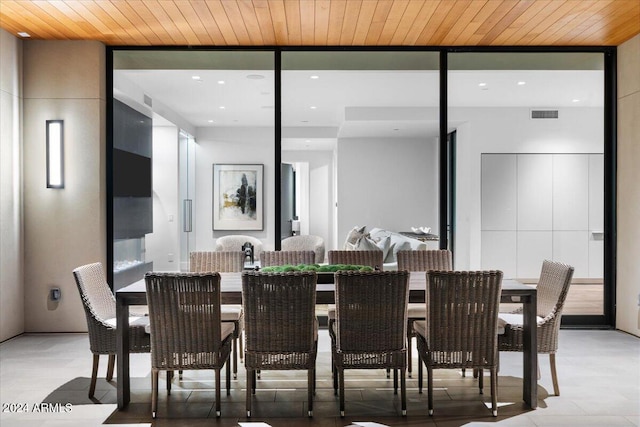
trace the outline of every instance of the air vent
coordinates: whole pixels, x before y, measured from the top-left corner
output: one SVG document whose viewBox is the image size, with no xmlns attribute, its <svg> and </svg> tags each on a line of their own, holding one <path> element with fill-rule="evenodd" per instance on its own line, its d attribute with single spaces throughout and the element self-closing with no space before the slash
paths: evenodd
<svg viewBox="0 0 640 427">
<path fill-rule="evenodd" d="M 152 107 L 152 98 L 145 94 L 144 97 L 144 104 L 150 107 Z"/>
<path fill-rule="evenodd" d="M 558 110 L 531 110 L 531 119 L 558 119 Z"/>
</svg>

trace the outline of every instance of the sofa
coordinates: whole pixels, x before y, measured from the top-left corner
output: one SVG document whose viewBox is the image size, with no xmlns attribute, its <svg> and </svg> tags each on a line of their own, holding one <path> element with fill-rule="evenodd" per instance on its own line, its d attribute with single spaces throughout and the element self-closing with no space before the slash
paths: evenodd
<svg viewBox="0 0 640 427">
<path fill-rule="evenodd" d="M 397 253 L 401 250 L 426 250 L 428 246 L 424 242 L 403 235 L 399 233 L 379 228 L 373 228 L 367 232 L 365 226 L 355 226 L 348 234 L 344 244 L 343 249 L 348 250 L 382 250 L 384 262 L 383 266 L 384 270 L 397 270 Z"/>
</svg>

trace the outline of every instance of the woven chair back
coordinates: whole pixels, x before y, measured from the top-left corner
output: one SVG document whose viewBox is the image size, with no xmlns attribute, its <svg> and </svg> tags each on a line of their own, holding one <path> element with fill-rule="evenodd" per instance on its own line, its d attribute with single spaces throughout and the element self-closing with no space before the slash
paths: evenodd
<svg viewBox="0 0 640 427">
<path fill-rule="evenodd" d="M 426 303 L 427 311 L 427 341 L 433 366 L 452 366 L 469 364 L 474 367 L 489 367 L 497 365 L 497 320 L 503 273 L 499 271 L 454 271 L 450 272 L 440 271 L 431 271 L 426 273 L 427 277 Z"/>
<path fill-rule="evenodd" d="M 320 263 L 324 262 L 325 254 L 325 246 L 323 237 L 312 235 L 299 235 L 285 238 L 281 242 L 281 251 L 290 251 L 311 250 L 315 252 L 315 263 Z"/>
<path fill-rule="evenodd" d="M 540 278 L 537 287 L 537 315 L 544 318 L 550 314 L 554 314 L 560 317 L 568 292 L 574 271 L 574 267 L 558 262 L 544 260 L 542 266 Z"/>
<path fill-rule="evenodd" d="M 379 353 L 404 351 L 406 346 L 407 309 L 409 292 L 409 275 L 407 271 L 369 272 L 340 271 L 335 273 L 336 320 L 336 350 L 344 352 L 365 352 Z"/>
<path fill-rule="evenodd" d="M 437 270 L 448 271 L 452 270 L 452 253 L 448 250 L 402 250 L 397 253 L 398 270 L 417 271 L 424 271 Z"/>
<path fill-rule="evenodd" d="M 243 309 L 245 314 L 246 362 L 248 367 L 260 366 L 259 360 L 267 361 L 266 357 L 260 358 L 254 355 L 261 353 L 291 354 L 290 363 L 296 364 L 294 354 L 315 353 L 315 330 L 316 276 L 315 272 L 270 273 L 249 271 L 242 274 Z M 300 356 L 301 360 L 306 360 L 297 367 L 303 369 L 309 357 Z M 274 357 L 273 361 L 277 366 L 278 359 Z M 283 363 L 285 358 L 280 357 Z"/>
<path fill-rule="evenodd" d="M 87 317 L 102 320 L 111 319 L 116 317 L 116 309 L 115 298 L 106 280 L 104 270 L 101 263 L 92 263 L 77 268 L 72 271 L 80 294 Z"/>
<path fill-rule="evenodd" d="M 233 251 L 219 251 L 197 252 L 190 252 L 190 272 L 239 272 L 243 271 L 245 259 L 245 255 L 240 249 Z"/>
<path fill-rule="evenodd" d="M 214 368 L 222 362 L 220 352 L 221 348 L 220 275 L 216 273 L 146 273 L 145 278 L 151 330 L 152 367 L 160 369 L 201 369 Z"/>
<path fill-rule="evenodd" d="M 291 265 L 308 264 L 315 264 L 315 252 L 310 250 L 306 251 L 301 250 L 299 251 L 289 251 L 283 250 L 281 251 L 263 251 L 261 255 L 261 266 L 265 267 L 268 266 Z"/>
<path fill-rule="evenodd" d="M 328 253 L 328 264 L 342 264 L 363 265 L 368 266 L 382 270 L 383 268 L 383 252 L 380 250 L 330 250 Z"/>
</svg>

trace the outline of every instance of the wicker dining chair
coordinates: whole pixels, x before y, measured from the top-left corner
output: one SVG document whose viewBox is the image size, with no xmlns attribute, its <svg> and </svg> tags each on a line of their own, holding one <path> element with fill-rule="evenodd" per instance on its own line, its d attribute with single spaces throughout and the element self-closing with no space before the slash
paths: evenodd
<svg viewBox="0 0 640 427">
<path fill-rule="evenodd" d="M 101 263 L 94 263 L 81 266 L 72 271 L 81 297 L 86 317 L 89 337 L 90 349 L 93 354 L 93 364 L 90 385 L 88 393 L 89 399 L 94 396 L 96 386 L 100 355 L 109 355 L 106 380 L 111 381 L 113 377 L 116 353 L 116 303 L 115 298 L 106 280 L 104 271 Z M 129 317 L 129 351 L 133 353 L 150 353 L 150 336 L 144 331 L 148 323 L 148 317 L 141 315 Z"/>
<path fill-rule="evenodd" d="M 312 235 L 298 235 L 296 236 L 291 236 L 286 238 L 281 241 L 281 251 L 290 251 L 313 250 L 315 254 L 315 259 L 313 263 L 323 263 L 325 260 L 325 245 L 323 237 Z"/>
<path fill-rule="evenodd" d="M 481 395 L 483 391 L 483 369 L 490 369 L 492 412 L 497 417 L 497 375 L 499 356 L 497 349 L 497 331 L 498 313 L 503 273 L 499 271 L 430 271 L 427 272 L 426 307 L 426 320 L 417 320 L 413 324 L 417 340 L 417 346 L 420 357 L 418 387 L 421 394 L 423 373 L 422 362 L 427 366 L 428 390 L 428 405 L 429 415 L 433 415 L 433 369 L 457 369 L 472 368 L 479 371 L 479 386 Z"/>
<path fill-rule="evenodd" d="M 399 250 L 397 256 L 398 270 L 404 270 L 412 272 L 424 272 L 432 270 L 437 270 L 448 271 L 452 270 L 452 253 L 448 250 Z M 424 320 L 426 317 L 426 309 L 424 304 L 420 303 L 410 303 L 408 307 L 407 335 L 408 375 L 411 379 L 412 369 L 412 339 L 415 335 L 413 328 L 413 322 L 416 320 Z"/>
<path fill-rule="evenodd" d="M 331 326 L 332 367 L 334 374 L 334 391 L 337 392 L 339 387 L 340 411 L 342 417 L 345 413 L 345 369 L 391 369 L 394 373 L 394 390 L 397 395 L 398 379 L 398 371 L 400 375 L 401 399 L 402 416 L 406 416 L 406 337 L 407 309 L 409 293 L 409 273 L 405 271 L 371 272 L 340 271 L 335 274 L 336 320 Z"/>
<path fill-rule="evenodd" d="M 244 268 L 245 254 L 239 250 L 233 251 L 198 251 L 190 253 L 190 272 L 242 272 Z M 243 317 L 242 306 L 238 304 L 224 304 L 221 306 L 222 322 L 233 322 L 234 326 L 233 357 L 233 378 L 237 379 L 238 363 L 238 356 L 242 360 L 243 350 L 242 345 Z"/>
<path fill-rule="evenodd" d="M 242 250 L 243 245 L 246 243 L 253 245 L 253 252 L 254 260 L 260 260 L 260 258 L 263 247 L 262 241 L 255 237 L 247 235 L 228 235 L 226 236 L 222 236 L 216 239 L 215 251 L 237 251 Z"/>
<path fill-rule="evenodd" d="M 156 418 L 157 408 L 159 371 L 190 370 L 211 369 L 215 371 L 215 405 L 217 417 L 221 415 L 221 369 L 226 364 L 226 389 L 229 396 L 231 379 L 230 359 L 234 328 L 233 322 L 222 322 L 220 306 L 221 294 L 220 277 L 218 273 L 150 273 L 145 274 L 145 280 L 149 310 L 151 338 L 152 396 L 152 417 Z"/>
<path fill-rule="evenodd" d="M 272 273 L 249 271 L 242 274 L 243 305 L 245 314 L 245 366 L 247 371 L 246 408 L 247 417 L 251 417 L 251 401 L 256 389 L 256 370 L 307 370 L 308 416 L 313 416 L 313 395 L 315 391 L 315 368 L 317 352 L 318 324 L 315 314 L 316 290 L 317 277 L 315 272 L 300 272 Z"/>
<path fill-rule="evenodd" d="M 383 252 L 380 250 L 330 250 L 328 253 L 328 264 L 345 264 L 369 266 L 380 271 L 383 269 Z M 336 311 L 335 304 L 329 304 L 327 308 L 327 315 L 330 334 L 332 330 L 331 325 L 335 321 Z"/>
<path fill-rule="evenodd" d="M 573 266 L 544 259 L 537 287 L 537 353 L 549 354 L 550 360 L 550 366 L 555 396 L 560 396 L 560 391 L 557 376 L 555 356 L 558 348 L 558 338 L 564 304 L 569 290 L 574 271 Z M 522 309 L 509 313 L 499 313 L 499 332 L 498 339 L 500 351 L 523 351 L 524 331 Z"/>
<path fill-rule="evenodd" d="M 261 267 L 285 265 L 314 264 L 315 262 L 315 252 L 308 250 L 293 251 L 285 250 L 280 251 L 263 251 L 261 255 Z"/>
</svg>

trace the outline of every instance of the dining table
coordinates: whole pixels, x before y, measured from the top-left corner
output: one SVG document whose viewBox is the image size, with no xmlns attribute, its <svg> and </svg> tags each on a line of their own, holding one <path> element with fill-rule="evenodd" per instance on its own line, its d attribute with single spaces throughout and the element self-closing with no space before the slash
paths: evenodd
<svg viewBox="0 0 640 427">
<path fill-rule="evenodd" d="M 501 291 L 501 303 L 521 303 L 523 307 L 523 399 L 526 405 L 532 409 L 537 408 L 537 326 L 536 317 L 537 299 L 536 288 L 511 279 L 503 279 Z M 145 283 L 143 279 L 115 291 L 116 302 L 117 378 L 117 409 L 125 409 L 130 400 L 129 309 L 131 305 L 147 305 Z M 219 273 L 221 277 L 221 304 L 242 304 L 242 273 Z M 335 287 L 333 281 L 333 274 L 319 273 L 316 289 L 316 304 L 333 304 Z M 409 302 L 414 303 L 424 303 L 426 291 L 426 272 L 411 272 Z"/>
</svg>

